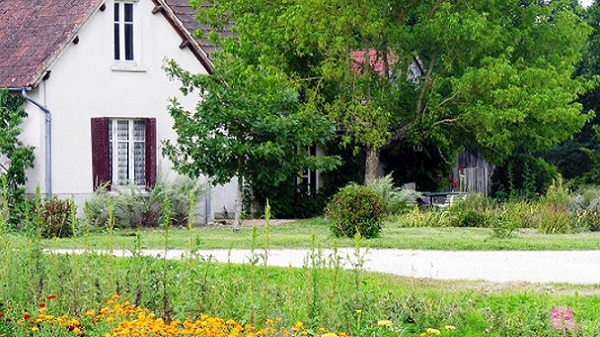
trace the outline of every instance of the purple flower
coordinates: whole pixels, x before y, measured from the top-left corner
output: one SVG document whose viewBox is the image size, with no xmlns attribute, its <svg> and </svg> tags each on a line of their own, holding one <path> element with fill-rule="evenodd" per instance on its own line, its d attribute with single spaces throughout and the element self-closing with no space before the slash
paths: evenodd
<svg viewBox="0 0 600 337">
<path fill-rule="evenodd" d="M 554 329 L 559 330 L 563 332 L 572 331 L 576 330 L 576 324 L 571 309 L 567 307 L 554 307 L 551 314 L 551 319 Z"/>
</svg>

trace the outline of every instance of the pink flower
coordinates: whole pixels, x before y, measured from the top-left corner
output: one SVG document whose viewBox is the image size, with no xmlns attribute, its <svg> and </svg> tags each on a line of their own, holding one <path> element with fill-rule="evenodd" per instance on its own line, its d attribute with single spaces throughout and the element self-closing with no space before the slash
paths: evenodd
<svg viewBox="0 0 600 337">
<path fill-rule="evenodd" d="M 551 314 L 551 321 L 554 329 L 559 330 L 563 332 L 576 330 L 576 324 L 571 309 L 567 307 L 554 307 Z"/>
</svg>

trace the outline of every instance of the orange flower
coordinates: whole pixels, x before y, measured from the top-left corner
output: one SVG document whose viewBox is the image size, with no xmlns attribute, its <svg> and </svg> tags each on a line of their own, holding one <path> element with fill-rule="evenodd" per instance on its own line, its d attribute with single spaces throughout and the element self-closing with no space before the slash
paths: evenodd
<svg viewBox="0 0 600 337">
<path fill-rule="evenodd" d="M 50 294 L 45 297 L 49 300 L 55 299 L 57 296 L 54 294 Z"/>
</svg>

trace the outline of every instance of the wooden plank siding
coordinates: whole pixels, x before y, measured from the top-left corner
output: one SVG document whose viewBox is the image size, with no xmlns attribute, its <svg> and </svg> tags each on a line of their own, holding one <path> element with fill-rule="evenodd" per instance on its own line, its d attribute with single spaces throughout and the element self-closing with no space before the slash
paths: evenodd
<svg viewBox="0 0 600 337">
<path fill-rule="evenodd" d="M 457 167 L 453 168 L 452 173 L 452 177 L 458 181 L 460 181 L 459 170 L 460 169 L 463 176 L 463 191 L 480 193 L 488 197 L 491 186 L 491 177 L 495 166 L 484 159 L 479 150 L 475 149 L 476 150 L 466 150 L 458 154 Z"/>
</svg>

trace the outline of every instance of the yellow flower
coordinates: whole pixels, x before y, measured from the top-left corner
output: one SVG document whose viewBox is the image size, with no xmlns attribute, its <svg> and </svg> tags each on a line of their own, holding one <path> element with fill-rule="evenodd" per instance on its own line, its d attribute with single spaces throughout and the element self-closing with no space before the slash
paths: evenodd
<svg viewBox="0 0 600 337">
<path fill-rule="evenodd" d="M 30 330 L 33 332 L 38 332 L 39 330 L 40 329 L 36 326 L 32 327 Z"/>
<path fill-rule="evenodd" d="M 393 326 L 393 323 L 389 320 L 379 320 L 377 323 L 378 326 L 391 327 Z"/>
<path fill-rule="evenodd" d="M 446 325 L 445 328 L 447 330 L 456 330 L 456 327 L 452 325 Z"/>
<path fill-rule="evenodd" d="M 320 337 L 337 337 L 339 336 L 333 333 L 327 333 L 325 334 L 324 334 Z"/>
<path fill-rule="evenodd" d="M 429 328 L 427 329 L 426 330 L 427 334 L 435 335 L 439 335 L 441 334 L 440 330 L 438 330 L 433 328 Z"/>
</svg>

